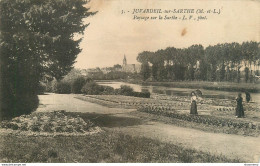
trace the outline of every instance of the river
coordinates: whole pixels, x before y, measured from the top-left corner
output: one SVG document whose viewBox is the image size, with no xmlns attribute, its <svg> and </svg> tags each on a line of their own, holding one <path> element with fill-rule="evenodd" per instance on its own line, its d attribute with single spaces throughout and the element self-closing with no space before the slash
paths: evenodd
<svg viewBox="0 0 260 166">
<path fill-rule="evenodd" d="M 171 95 L 184 96 L 189 96 L 192 91 L 196 90 L 197 89 L 183 88 L 177 88 L 161 86 L 146 86 L 135 84 L 128 83 L 122 82 L 96 82 L 100 85 L 109 86 L 115 88 L 120 88 L 121 85 L 127 85 L 133 88 L 135 92 L 136 91 L 138 92 L 149 91 L 150 93 L 161 94 Z M 202 92 L 204 98 L 210 98 L 229 99 L 235 99 L 237 96 L 238 92 L 230 92 L 226 91 L 210 90 L 200 89 Z M 260 94 L 258 93 L 251 93 L 252 101 L 259 102 L 260 100 Z M 245 94 L 241 94 L 244 99 L 245 101 Z"/>
</svg>

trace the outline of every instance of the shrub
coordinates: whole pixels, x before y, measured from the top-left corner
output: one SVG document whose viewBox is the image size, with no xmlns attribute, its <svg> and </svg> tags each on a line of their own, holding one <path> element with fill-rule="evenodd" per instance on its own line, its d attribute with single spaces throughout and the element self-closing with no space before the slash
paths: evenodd
<svg viewBox="0 0 260 166">
<path fill-rule="evenodd" d="M 88 82 L 82 87 L 81 92 L 85 94 L 92 95 L 97 95 L 102 94 L 100 93 L 104 91 L 104 87 L 99 85 L 95 82 L 91 81 L 92 82 Z"/>
<path fill-rule="evenodd" d="M 119 89 L 115 89 L 111 87 L 107 86 L 103 86 L 99 85 L 95 82 L 91 81 L 93 82 L 89 82 L 84 85 L 81 91 L 82 93 L 90 95 L 112 95 L 116 94 L 118 95 L 133 96 L 137 97 L 150 98 L 150 92 L 134 92 L 133 88 L 130 88 L 132 87 L 126 85 L 122 85 Z"/>
<path fill-rule="evenodd" d="M 150 92 L 134 92 L 133 91 L 132 96 L 136 97 L 149 98 L 150 98 Z"/>
<path fill-rule="evenodd" d="M 129 86 L 125 85 L 121 85 L 119 90 L 118 91 L 119 94 L 121 95 L 132 96 L 134 91 L 133 88 L 132 88 Z"/>
<path fill-rule="evenodd" d="M 67 82 L 66 82 L 60 81 L 62 82 L 58 82 L 57 86 L 56 93 L 64 94 L 68 94 L 71 93 L 71 85 Z"/>
<path fill-rule="evenodd" d="M 105 86 L 103 86 L 103 92 L 100 94 L 107 95 L 111 95 L 115 94 L 115 91 L 113 87 Z"/>
<path fill-rule="evenodd" d="M 75 79 L 72 84 L 71 89 L 72 93 L 78 94 L 82 92 L 81 91 L 82 87 L 86 84 L 87 80 L 83 77 L 79 77 Z"/>
<path fill-rule="evenodd" d="M 121 85 L 121 87 L 120 88 L 115 90 L 115 94 L 123 95 L 128 96 L 140 97 L 145 98 L 150 98 L 150 92 L 136 92 L 129 86 L 125 85 Z"/>
<path fill-rule="evenodd" d="M 47 83 L 46 88 L 46 92 L 53 92 L 53 93 L 57 92 L 57 87 L 58 83 L 56 79 L 53 80 Z"/>
</svg>

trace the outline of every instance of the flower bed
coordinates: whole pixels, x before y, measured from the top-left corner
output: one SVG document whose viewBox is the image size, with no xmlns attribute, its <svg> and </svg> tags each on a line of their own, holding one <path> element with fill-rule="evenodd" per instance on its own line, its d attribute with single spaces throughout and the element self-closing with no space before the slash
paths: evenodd
<svg viewBox="0 0 260 166">
<path fill-rule="evenodd" d="M 203 98 L 203 99 L 202 103 L 205 104 L 217 106 L 235 106 L 236 103 L 234 99 L 234 101 L 226 99 L 219 99 L 207 98 Z M 171 96 L 160 94 L 154 94 L 150 97 L 157 100 L 162 100 L 175 101 L 186 102 L 190 102 L 190 97 L 186 96 Z"/>
<path fill-rule="evenodd" d="M 131 108 L 139 108 L 143 106 L 155 106 L 162 109 L 166 110 L 168 108 L 173 108 L 177 110 L 189 110 L 190 108 L 190 101 L 182 101 L 158 100 L 149 98 L 149 99 L 134 97 L 129 96 L 109 95 L 87 95 L 85 96 L 77 96 L 76 98 L 86 101 L 99 104 L 110 107 Z M 207 104 L 198 104 L 200 109 L 207 110 L 212 110 L 211 106 Z"/>
<path fill-rule="evenodd" d="M 226 126 L 232 128 L 243 128 L 255 130 L 260 130 L 260 123 L 256 123 L 241 121 L 232 119 L 216 117 L 207 115 L 200 115 L 196 116 L 196 115 L 183 114 L 179 114 L 174 111 L 166 111 L 163 109 L 156 107 L 146 106 L 148 107 L 143 107 L 138 109 L 138 111 L 160 115 L 178 119 L 187 121 L 191 122 L 202 123 L 208 125 L 210 125 L 222 127 Z"/>
<path fill-rule="evenodd" d="M 84 133 L 92 131 L 95 127 L 93 123 L 90 121 L 85 121 L 81 118 L 79 116 L 75 117 L 69 116 L 71 115 L 66 115 L 66 111 L 56 111 L 52 112 L 41 112 L 33 113 L 29 115 L 23 115 L 19 117 L 13 118 L 13 119 L 9 121 L 5 121 L 1 122 L 1 127 L 4 128 L 8 129 L 26 131 L 37 132 L 58 133 Z"/>
<path fill-rule="evenodd" d="M 178 113 L 183 113 L 187 112 L 190 108 L 190 100 L 179 100 L 180 98 L 176 96 L 177 102 L 172 96 L 173 100 L 154 98 L 149 98 L 149 99 L 133 97 L 129 96 L 107 95 L 89 95 L 87 96 L 79 96 L 79 99 L 84 100 L 95 103 L 110 107 L 121 108 L 141 109 L 145 108 L 149 108 L 150 112 L 156 112 L 156 114 L 165 114 L 165 112 L 171 112 L 178 109 Z M 256 109 L 248 108 L 254 104 L 250 103 L 244 103 L 244 107 L 247 119 L 233 119 L 235 112 L 235 106 L 227 104 L 224 106 L 219 106 L 207 104 L 204 99 L 203 104 L 199 103 L 197 105 L 199 110 L 203 110 L 203 116 L 210 116 L 204 118 L 211 118 L 210 123 L 204 120 L 190 120 L 191 121 L 198 121 L 199 123 L 218 126 L 225 126 L 229 127 L 233 126 L 250 126 L 246 124 L 240 125 L 234 124 L 228 124 L 228 120 L 232 119 L 239 122 L 237 123 L 259 123 L 255 117 L 259 117 Z M 181 117 L 181 119 L 185 118 L 189 120 L 190 119 L 186 117 Z M 220 119 L 219 121 L 215 121 L 216 118 Z M 253 125 L 252 128 L 258 128 Z M 166 95 L 161 97 L 167 97 Z M 253 121 L 249 121 L 250 118 Z M 185 116 L 190 116 L 189 114 Z M 177 113 L 177 111 L 174 112 Z M 247 121 L 249 122 L 244 122 Z"/>
<path fill-rule="evenodd" d="M 235 107 L 220 107 L 216 108 L 216 111 L 230 111 L 235 112 Z"/>
<path fill-rule="evenodd" d="M 259 108 L 256 108 L 249 105 L 244 105 L 244 111 L 247 111 L 260 112 Z M 216 111 L 230 111 L 235 112 L 235 109 L 237 108 L 233 107 L 220 107 L 216 108 Z"/>
</svg>

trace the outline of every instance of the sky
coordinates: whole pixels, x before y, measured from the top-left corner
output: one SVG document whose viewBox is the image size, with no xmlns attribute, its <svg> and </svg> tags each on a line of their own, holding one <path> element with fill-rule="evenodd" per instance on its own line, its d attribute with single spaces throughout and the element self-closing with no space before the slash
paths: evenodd
<svg viewBox="0 0 260 166">
<path fill-rule="evenodd" d="M 260 41 L 260 0 L 227 0 L 223 1 L 205 0 L 92 0 L 88 5 L 92 11 L 98 11 L 97 14 L 86 19 L 85 22 L 90 24 L 86 29 L 80 46 L 82 51 L 77 58 L 74 67 L 83 69 L 99 67 L 110 67 L 117 63 L 121 65 L 125 54 L 128 64 L 132 64 L 137 63 L 136 58 L 141 51 L 155 51 L 169 47 L 184 48 L 188 47 L 194 44 L 202 44 L 205 48 L 209 45 L 214 45 L 219 43 L 232 42 L 236 42 L 241 43 L 245 41 Z M 180 17 L 193 15 L 191 20 L 159 20 L 158 15 L 165 16 L 175 16 Z M 163 13 L 150 13 L 132 14 L 134 9 L 161 9 Z M 164 13 L 164 10 L 194 9 L 195 14 L 171 13 Z M 148 21 L 133 19 L 134 15 L 146 17 L 157 16 L 157 19 Z M 207 20 L 195 21 L 199 15 L 207 17 Z M 206 10 L 213 10 L 220 11 L 220 14 L 207 13 Z M 196 14 L 197 9 L 203 9 L 204 13 Z M 125 14 L 121 14 L 123 9 Z"/>
</svg>

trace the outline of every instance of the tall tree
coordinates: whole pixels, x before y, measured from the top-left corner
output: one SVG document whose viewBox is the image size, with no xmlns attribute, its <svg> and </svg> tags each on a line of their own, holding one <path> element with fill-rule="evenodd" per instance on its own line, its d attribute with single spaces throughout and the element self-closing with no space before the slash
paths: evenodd
<svg viewBox="0 0 260 166">
<path fill-rule="evenodd" d="M 1 0 L 0 5 L 1 27 L 0 25 L 1 35 L 0 39 L 1 47 L 1 88 L 5 91 L 1 91 L 1 118 L 6 117 L 11 117 L 30 112 L 37 107 L 37 90 L 39 81 L 44 74 L 50 75 L 58 79 L 60 79 L 71 70 L 77 56 L 80 52 L 79 44 L 82 39 L 74 40 L 74 35 L 83 33 L 88 24 L 84 23 L 83 19 L 94 14 L 93 12 L 89 12 L 89 8 L 86 8 L 87 0 L 22 0 Z"/>
<path fill-rule="evenodd" d="M 141 64 L 141 69 L 140 73 L 144 81 L 148 79 L 150 77 L 151 71 L 150 73 L 150 68 L 148 62 L 145 62 Z"/>
<path fill-rule="evenodd" d="M 245 82 L 247 83 L 249 79 L 249 73 L 250 75 L 249 70 L 249 68 L 247 67 L 246 66 L 244 70 L 245 74 Z"/>
<path fill-rule="evenodd" d="M 140 53 L 139 53 L 137 57 L 137 61 L 141 63 L 145 63 L 150 61 L 151 57 L 151 55 L 152 57 L 154 53 L 149 51 L 144 51 Z"/>
</svg>

